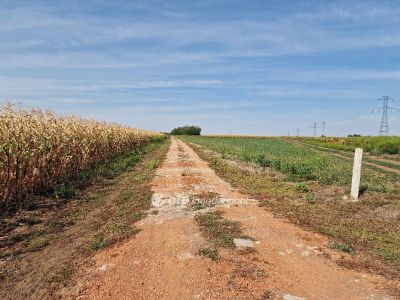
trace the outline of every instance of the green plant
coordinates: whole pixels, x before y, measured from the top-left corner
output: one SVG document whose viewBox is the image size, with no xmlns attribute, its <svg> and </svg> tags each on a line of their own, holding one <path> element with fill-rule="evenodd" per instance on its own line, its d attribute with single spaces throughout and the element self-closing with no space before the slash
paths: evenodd
<svg viewBox="0 0 400 300">
<path fill-rule="evenodd" d="M 362 148 L 367 152 L 374 154 L 400 154 L 400 137 L 392 136 L 385 136 L 365 137 L 354 135 L 346 138 L 338 137 L 331 137 L 309 138 L 297 138 L 303 142 L 318 146 L 347 151 L 354 151 L 357 147 Z"/>
<path fill-rule="evenodd" d="M 147 168 L 151 170 L 154 169 L 156 169 L 160 163 L 160 161 L 158 160 L 152 160 L 147 164 Z"/>
<path fill-rule="evenodd" d="M 197 210 L 205 209 L 206 207 L 203 203 L 197 202 L 193 205 L 192 206 L 192 210 L 196 211 Z"/>
<path fill-rule="evenodd" d="M 338 250 L 342 252 L 350 253 L 354 253 L 355 252 L 353 247 L 344 243 L 340 242 L 333 242 L 331 246 L 332 249 L 334 249 Z"/>
<path fill-rule="evenodd" d="M 198 251 L 198 255 L 200 255 L 208 258 L 212 260 L 216 261 L 220 259 L 220 257 L 218 249 L 214 248 L 207 247 L 205 248 L 200 248 Z"/>
<path fill-rule="evenodd" d="M 309 192 L 305 194 L 305 198 L 307 202 L 312 203 L 314 200 L 314 194 Z"/>
<path fill-rule="evenodd" d="M 36 251 L 46 246 L 49 242 L 49 238 L 46 236 L 42 236 L 37 238 L 36 238 L 30 241 L 29 242 L 27 247 L 27 251 Z"/>
<path fill-rule="evenodd" d="M 110 241 L 102 235 L 99 234 L 95 236 L 90 244 L 90 249 L 95 251 L 98 250 L 102 249 L 106 247 L 110 244 Z"/>
<path fill-rule="evenodd" d="M 74 197 L 77 195 L 77 191 L 75 188 L 75 187 L 62 183 L 60 184 L 55 186 L 54 195 L 56 198 L 63 199 L 69 199 Z"/>
<path fill-rule="evenodd" d="M 306 183 L 302 182 L 298 183 L 297 182 L 296 188 L 298 191 L 303 192 L 308 192 L 309 190 L 309 188 Z"/>
<path fill-rule="evenodd" d="M 215 247 L 231 248 L 235 247 L 234 238 L 239 238 L 242 234 L 240 224 L 239 222 L 228 220 L 222 217 L 222 212 L 218 211 L 208 212 L 204 214 L 196 215 L 195 219 L 200 228 L 203 233 Z"/>
</svg>

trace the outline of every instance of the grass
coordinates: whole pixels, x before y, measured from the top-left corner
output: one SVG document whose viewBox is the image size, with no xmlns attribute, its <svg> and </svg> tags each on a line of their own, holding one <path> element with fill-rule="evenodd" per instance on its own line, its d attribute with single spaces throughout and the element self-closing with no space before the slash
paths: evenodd
<svg viewBox="0 0 400 300">
<path fill-rule="evenodd" d="M 31 250 L 35 250 L 35 244 L 40 244 L 40 241 L 42 238 L 46 233 L 44 230 L 32 229 L 27 232 L 23 233 L 21 233 L 11 234 L 3 240 L 0 244 L 0 248 L 4 248 L 8 247 L 13 246 L 16 244 L 21 243 L 22 248 L 17 252 L 22 253 L 27 252 Z M 0 258 L 9 254 L 5 251 L 5 254 L 0 254 Z"/>
<path fill-rule="evenodd" d="M 212 192 L 206 192 L 202 192 L 197 194 L 190 197 L 190 205 L 189 205 L 194 211 L 208 208 L 217 205 L 220 199 L 220 195 L 218 193 Z"/>
<path fill-rule="evenodd" d="M 73 274 L 73 271 L 69 265 L 65 266 L 61 266 L 54 271 L 52 275 L 51 280 L 52 282 L 56 282 L 61 284 L 65 287 L 67 283 Z"/>
<path fill-rule="evenodd" d="M 220 257 L 218 249 L 210 247 L 206 247 L 204 248 L 200 248 L 198 251 L 198 255 L 200 255 L 208 258 L 214 261 L 216 261 L 220 259 Z"/>
<path fill-rule="evenodd" d="M 78 193 L 76 188 L 73 186 L 69 185 L 65 183 L 63 183 L 56 185 L 54 188 L 54 196 L 59 199 L 70 199 L 76 197 Z"/>
<path fill-rule="evenodd" d="M 209 258 L 213 260 L 220 260 L 219 249 L 222 248 L 233 249 L 235 247 L 234 238 L 246 238 L 242 233 L 240 222 L 236 221 L 232 221 L 224 218 L 222 211 L 211 211 L 196 216 L 195 220 L 199 227 L 202 233 L 210 244 L 210 246 L 199 249 L 198 254 Z"/>
<path fill-rule="evenodd" d="M 207 208 L 207 206 L 202 203 L 199 202 L 195 202 L 192 206 L 192 210 L 194 211 L 201 210 Z"/>
<path fill-rule="evenodd" d="M 314 182 L 304 182 L 307 186 L 308 192 L 303 184 L 292 184 L 287 177 L 279 176 L 280 180 L 276 181 L 277 176 L 271 176 L 271 171 L 267 170 L 256 172 L 249 171 L 249 165 L 243 166 L 221 158 L 216 154 L 205 150 L 201 147 L 193 145 L 193 149 L 204 159 L 208 161 L 217 174 L 229 182 L 233 186 L 245 193 L 259 199 L 261 205 L 267 207 L 277 216 L 287 218 L 292 222 L 306 229 L 321 233 L 326 235 L 336 242 L 335 247 L 338 251 L 348 251 L 349 244 L 353 252 L 357 254 L 357 268 L 364 268 L 383 275 L 395 277 L 400 275 L 400 212 L 400 196 L 395 194 L 367 193 L 363 195 L 362 201 L 353 203 L 345 202 L 340 199 L 345 192 L 341 187 L 319 185 Z"/>
<path fill-rule="evenodd" d="M 309 188 L 306 183 L 302 182 L 300 182 L 296 184 L 296 189 L 301 192 L 309 192 Z"/>
<path fill-rule="evenodd" d="M 331 244 L 331 248 L 334 249 L 338 250 L 342 252 L 354 254 L 354 248 L 350 245 L 348 245 L 342 242 L 334 242 Z"/>
<path fill-rule="evenodd" d="M 241 230 L 240 223 L 235 221 L 231 221 L 223 218 L 221 211 L 214 211 L 212 212 L 208 212 L 204 214 L 197 215 L 195 219 L 205 237 L 209 240 L 214 247 L 219 248 L 219 247 L 226 248 L 235 248 L 234 239 L 236 237 L 240 237 L 242 233 Z"/>
<path fill-rule="evenodd" d="M 219 175 L 223 174 L 223 177 L 229 181 L 234 187 L 248 187 L 247 192 L 253 196 L 261 196 L 266 194 L 274 196 L 291 196 L 296 193 L 295 187 L 275 180 L 276 178 L 274 173 L 266 172 L 257 173 L 256 175 L 249 171 L 240 169 L 240 167 L 230 164 L 223 160 L 215 157 L 208 157 L 204 155 L 202 158 L 204 158 L 210 162 L 210 167 L 220 172 Z"/>
<path fill-rule="evenodd" d="M 313 193 L 308 192 L 308 193 L 305 194 L 305 200 L 310 203 L 313 203 L 314 202 L 314 198 L 315 198 Z"/>
<path fill-rule="evenodd" d="M 89 246 L 90 249 L 94 251 L 100 250 L 104 248 L 105 248 L 111 244 L 110 240 L 107 239 L 107 238 L 100 234 L 96 234 L 98 235 L 95 235 L 92 241 Z"/>
<path fill-rule="evenodd" d="M 115 197 L 112 208 L 106 221 L 98 230 L 89 246 L 90 250 L 99 250 L 104 248 L 133 235 L 140 231 L 135 227 L 134 223 L 146 217 L 145 210 L 149 209 L 151 205 L 151 198 L 152 192 L 148 185 L 154 176 L 155 170 L 162 161 L 161 157 L 157 157 L 144 163 L 143 167 L 139 170 L 135 176 L 124 184 L 124 188 Z M 162 147 L 164 153 L 170 143 L 164 143 Z M 150 152 L 152 149 L 148 149 Z"/>
<path fill-rule="evenodd" d="M 42 236 L 29 241 L 28 245 L 26 249 L 28 251 L 36 251 L 48 245 L 50 238 L 47 236 Z"/>
<path fill-rule="evenodd" d="M 154 159 L 156 160 L 152 160 L 148 162 L 147 167 L 148 169 L 152 170 L 157 168 L 160 163 L 160 160 Z"/>
</svg>

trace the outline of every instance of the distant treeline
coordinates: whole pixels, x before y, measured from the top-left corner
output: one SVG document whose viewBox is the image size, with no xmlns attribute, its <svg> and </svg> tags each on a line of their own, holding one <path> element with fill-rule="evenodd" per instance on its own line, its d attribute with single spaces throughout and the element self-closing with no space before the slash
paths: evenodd
<svg viewBox="0 0 400 300">
<path fill-rule="evenodd" d="M 201 128 L 197 126 L 184 126 L 182 127 L 178 127 L 174 129 L 171 131 L 171 135 L 200 135 L 201 131 Z"/>
</svg>

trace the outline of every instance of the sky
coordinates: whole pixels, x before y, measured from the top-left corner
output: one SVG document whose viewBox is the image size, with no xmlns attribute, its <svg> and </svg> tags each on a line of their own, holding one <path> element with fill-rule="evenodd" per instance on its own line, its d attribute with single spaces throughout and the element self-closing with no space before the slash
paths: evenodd
<svg viewBox="0 0 400 300">
<path fill-rule="evenodd" d="M 24 107 L 35 107 L 52 110 L 60 114 L 72 114 L 158 131 L 169 131 L 176 126 L 197 124 L 208 134 L 295 135 L 298 127 L 301 135 L 313 135 L 312 122 L 318 122 L 318 134 L 322 133 L 322 121 L 326 122 L 325 134 L 341 136 L 351 134 L 378 135 L 381 114 L 371 110 L 380 105 L 379 98 L 389 94 L 394 100 L 391 106 L 400 108 L 400 1 L 352 1 L 258 0 L 138 1 L 110 1 L 106 0 L 86 1 L 36 1 L 0 0 L 0 102 L 10 101 L 19 103 Z M 392 111 L 389 117 L 391 134 L 400 135 L 400 112 Z"/>
</svg>

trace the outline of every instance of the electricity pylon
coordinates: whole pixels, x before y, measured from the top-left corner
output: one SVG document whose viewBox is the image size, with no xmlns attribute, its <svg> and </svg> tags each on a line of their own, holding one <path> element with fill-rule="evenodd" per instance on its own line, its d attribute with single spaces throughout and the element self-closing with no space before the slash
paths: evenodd
<svg viewBox="0 0 400 300">
<path fill-rule="evenodd" d="M 382 96 L 384 97 L 378 100 L 384 101 L 382 107 L 376 108 L 372 111 L 379 110 L 383 111 L 382 112 L 382 116 L 380 126 L 379 135 L 383 136 L 384 135 L 388 135 L 389 133 L 389 126 L 388 115 L 388 111 L 392 110 L 396 110 L 399 111 L 399 109 L 391 107 L 389 107 L 389 101 L 393 101 L 393 99 L 388 96 Z"/>
<path fill-rule="evenodd" d="M 313 136 L 316 137 L 317 135 L 317 128 L 320 128 L 317 126 L 317 122 L 314 122 L 312 126 L 313 127 L 309 127 L 313 129 Z"/>
</svg>

